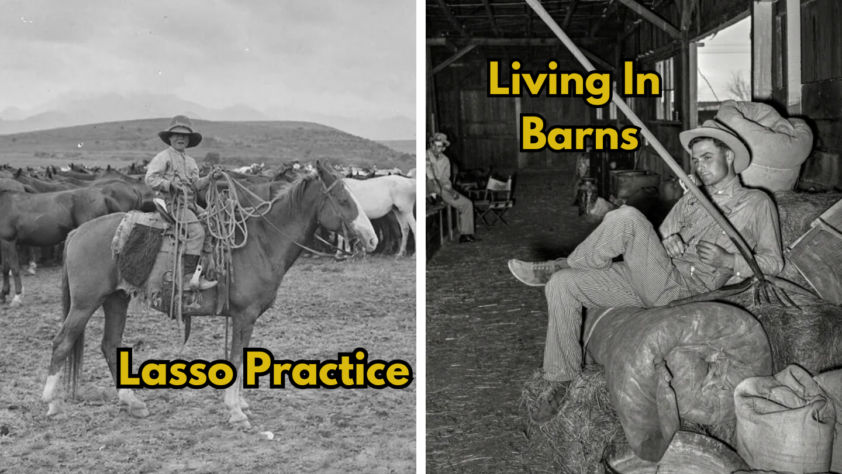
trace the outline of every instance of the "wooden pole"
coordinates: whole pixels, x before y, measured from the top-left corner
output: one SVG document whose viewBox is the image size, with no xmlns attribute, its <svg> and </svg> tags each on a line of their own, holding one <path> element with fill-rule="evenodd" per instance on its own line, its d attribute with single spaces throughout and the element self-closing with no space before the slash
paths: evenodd
<svg viewBox="0 0 842 474">
<path fill-rule="evenodd" d="M 612 99 L 616 105 L 630 120 L 633 124 L 639 127 L 644 136 L 665 162 L 686 186 L 691 193 L 733 241 L 752 269 L 756 277 L 763 279 L 762 272 L 754 259 L 750 249 L 741 236 L 726 218 L 725 219 L 671 156 L 668 152 L 641 120 L 628 106 L 615 90 L 612 95 Z M 563 31 L 543 7 L 535 0 L 525 0 L 535 11 L 536 13 L 558 37 L 588 72 L 593 71 L 595 68 Z"/>
<path fill-rule="evenodd" d="M 428 75 L 428 79 L 447 67 L 454 62 L 472 50 L 477 46 L 472 44 L 463 48 L 453 55 L 431 70 Z"/>
<path fill-rule="evenodd" d="M 680 37 L 680 31 L 671 24 L 653 12 L 633 0 L 617 0 L 657 27 L 668 33 L 671 37 L 676 39 Z"/>
<path fill-rule="evenodd" d="M 774 3 L 756 1 L 752 1 L 752 28 L 751 32 L 752 58 L 752 100 L 766 100 L 772 98 L 772 65 L 773 11 Z"/>
</svg>

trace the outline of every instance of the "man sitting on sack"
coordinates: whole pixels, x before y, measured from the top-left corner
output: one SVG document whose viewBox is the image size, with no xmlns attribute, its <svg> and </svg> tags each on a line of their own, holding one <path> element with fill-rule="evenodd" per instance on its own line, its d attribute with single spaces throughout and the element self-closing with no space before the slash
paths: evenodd
<svg viewBox="0 0 842 474">
<path fill-rule="evenodd" d="M 550 420 L 558 411 L 571 381 L 582 370 L 582 349 L 580 345 L 583 306 L 591 308 L 624 307 L 659 307 L 676 300 L 718 289 L 731 279 L 740 280 L 752 276 L 753 272 L 730 239 L 691 193 L 687 193 L 677 202 L 656 233 L 650 222 L 636 208 L 625 206 L 607 213 L 601 224 L 565 259 L 533 263 L 509 260 L 509 268 L 517 279 L 530 286 L 544 286 L 548 305 L 549 322 L 543 362 L 544 378 L 555 385 L 555 390 L 533 415 L 533 420 L 540 423 Z M 765 274 L 776 275 L 782 270 L 783 264 L 777 211 L 770 197 L 762 191 L 742 187 L 738 175 L 750 165 L 749 150 L 739 137 L 724 125 L 709 119 L 702 127 L 680 133 L 680 142 L 692 156 L 692 166 L 704 185 L 703 190 L 753 249 L 759 267 Z M 621 255 L 624 262 L 612 263 L 612 259 Z"/>
<path fill-rule="evenodd" d="M 206 280 L 201 274 L 201 268 L 198 264 L 202 251 L 205 236 L 205 232 L 196 215 L 204 211 L 195 203 L 195 194 L 207 187 L 211 179 L 217 179 L 222 176 L 217 169 L 207 176 L 199 179 L 199 169 L 194 159 L 185 153 L 185 149 L 197 146 L 202 140 L 202 135 L 195 131 L 189 118 L 185 116 L 176 116 L 171 121 L 169 127 L 157 135 L 170 147 L 157 155 L 149 164 L 145 179 L 146 184 L 163 196 L 171 214 L 185 226 L 187 237 L 185 245 L 183 290 L 203 290 L 215 287 L 218 282 Z M 186 205 L 183 214 L 177 213 L 175 203 L 180 196 Z M 195 272 L 199 284 L 190 285 Z"/>
</svg>

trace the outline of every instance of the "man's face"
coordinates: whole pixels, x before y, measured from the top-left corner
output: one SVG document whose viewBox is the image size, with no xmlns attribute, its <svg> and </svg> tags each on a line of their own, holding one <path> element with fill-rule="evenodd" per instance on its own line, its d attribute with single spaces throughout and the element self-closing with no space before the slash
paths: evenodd
<svg viewBox="0 0 842 474">
<path fill-rule="evenodd" d="M 733 152 L 729 150 L 726 152 L 717 147 L 712 140 L 700 140 L 694 144 L 691 151 L 692 158 L 691 161 L 694 169 L 701 180 L 706 186 L 716 185 L 729 175 L 729 171 L 733 163 L 734 156 Z"/>
<path fill-rule="evenodd" d="M 184 151 L 189 143 L 189 134 L 173 133 L 170 136 L 170 143 L 172 147 L 176 150 L 180 152 Z"/>
<path fill-rule="evenodd" d="M 446 147 L 443 142 L 438 141 L 434 141 L 432 145 L 432 149 L 437 156 L 441 154 L 446 148 Z"/>
</svg>

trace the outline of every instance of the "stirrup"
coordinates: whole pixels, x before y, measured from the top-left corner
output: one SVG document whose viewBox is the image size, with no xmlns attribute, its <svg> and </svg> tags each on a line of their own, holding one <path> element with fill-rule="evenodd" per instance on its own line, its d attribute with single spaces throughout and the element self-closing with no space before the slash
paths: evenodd
<svg viewBox="0 0 842 474">
<path fill-rule="evenodd" d="M 219 283 L 216 281 L 210 281 L 202 278 L 203 267 L 201 263 L 198 263 L 191 279 L 189 282 L 189 288 L 193 290 L 203 290 L 213 288 Z"/>
</svg>

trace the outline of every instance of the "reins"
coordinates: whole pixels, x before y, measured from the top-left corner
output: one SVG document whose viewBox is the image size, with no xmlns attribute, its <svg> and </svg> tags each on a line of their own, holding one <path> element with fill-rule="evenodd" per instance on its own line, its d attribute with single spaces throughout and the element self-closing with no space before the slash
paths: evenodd
<svg viewBox="0 0 842 474">
<path fill-rule="evenodd" d="M 208 232 L 215 238 L 228 243 L 231 249 L 242 248 L 248 240 L 248 228 L 246 224 L 247 219 L 256 216 L 260 217 L 271 227 L 299 247 L 313 254 L 338 259 L 346 259 L 354 255 L 326 242 L 317 235 L 316 238 L 346 255 L 340 257 L 313 249 L 299 242 L 281 229 L 265 216 L 274 204 L 273 200 L 256 203 L 250 197 L 253 193 L 226 173 L 222 172 L 224 178 L 228 184 L 229 190 L 233 189 L 247 201 L 251 207 L 247 208 L 240 205 L 238 200 L 225 198 L 224 194 L 220 193 L 215 183 L 209 189 L 207 199 L 206 219 L 208 224 Z M 326 186 L 320 175 L 317 175 L 324 197 L 320 209 L 324 207 L 325 203 L 329 202 L 341 220 L 343 230 L 347 231 L 350 227 L 348 220 L 342 215 L 331 191 L 341 179 L 336 179 L 330 186 Z M 239 228 L 242 235 L 242 242 L 236 242 L 236 233 Z M 220 219 L 224 215 L 229 217 Z"/>
</svg>

